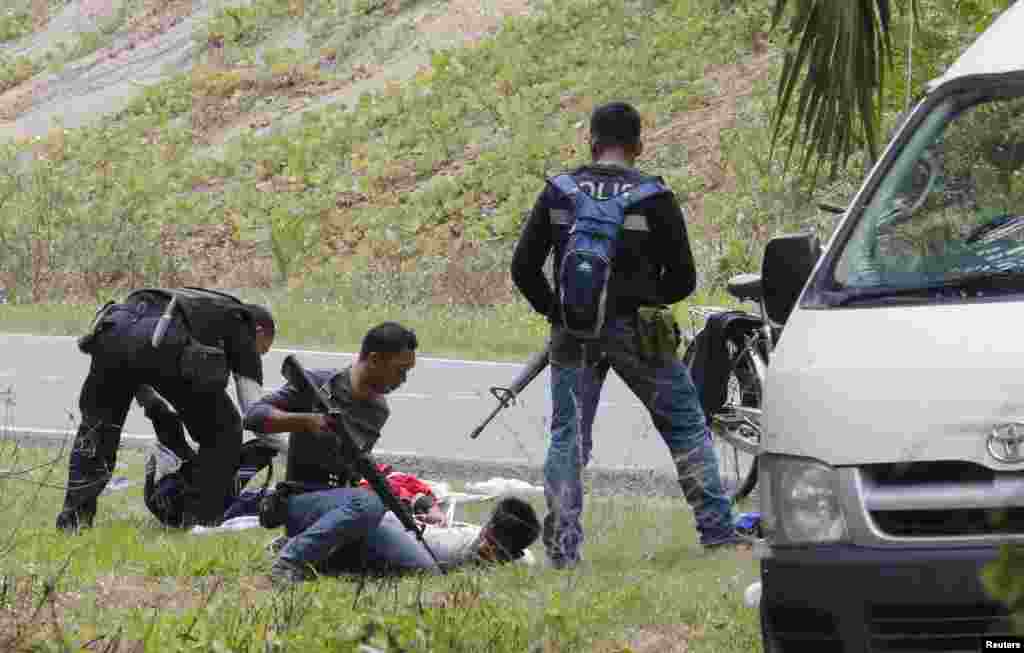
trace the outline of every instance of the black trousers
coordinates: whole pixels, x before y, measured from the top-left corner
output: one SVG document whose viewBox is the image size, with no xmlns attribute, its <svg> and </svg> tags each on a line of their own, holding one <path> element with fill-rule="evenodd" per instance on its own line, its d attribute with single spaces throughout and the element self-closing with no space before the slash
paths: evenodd
<svg viewBox="0 0 1024 653">
<path fill-rule="evenodd" d="M 159 348 L 153 349 L 150 340 L 163 306 L 142 303 L 114 306 L 109 316 L 109 324 L 97 337 L 93 346 L 90 370 L 81 390 L 79 401 L 81 420 L 70 457 L 67 490 L 57 526 L 63 528 L 91 525 L 97 510 L 97 499 L 107 484 L 114 470 L 124 422 L 136 391 L 141 384 L 150 385 L 172 404 L 200 447 L 194 463 L 194 484 L 185 498 L 185 518 L 190 523 L 215 524 L 221 516 L 238 468 L 242 434 L 241 418 L 226 389 L 198 391 L 181 377 L 179 359 L 188 338 L 187 330 L 176 320 L 171 323 Z"/>
</svg>

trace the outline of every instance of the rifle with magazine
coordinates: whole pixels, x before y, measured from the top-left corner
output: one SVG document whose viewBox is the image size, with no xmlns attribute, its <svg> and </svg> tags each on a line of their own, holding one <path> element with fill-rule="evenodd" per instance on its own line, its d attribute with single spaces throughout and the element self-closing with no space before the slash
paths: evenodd
<svg viewBox="0 0 1024 653">
<path fill-rule="evenodd" d="M 422 527 L 416 523 L 411 513 L 406 507 L 392 492 L 387 480 L 381 475 L 371 454 L 361 449 L 348 432 L 346 426 L 346 417 L 335 400 L 321 388 L 315 384 L 307 371 L 292 353 L 284 359 L 282 366 L 282 376 L 302 393 L 314 398 L 316 409 L 333 418 L 336 425 L 335 431 L 344 457 L 351 463 L 356 472 L 364 478 L 381 499 L 385 507 L 393 513 L 407 530 L 412 532 L 434 561 L 443 570 L 436 556 L 424 539 Z"/>
<path fill-rule="evenodd" d="M 508 387 L 497 386 L 490 388 L 490 392 L 499 402 L 490 414 L 470 434 L 470 439 L 476 439 L 487 426 L 501 410 L 515 403 L 517 396 L 549 365 L 550 353 L 550 342 L 542 350 L 536 353 L 529 359 L 524 367 Z"/>
</svg>

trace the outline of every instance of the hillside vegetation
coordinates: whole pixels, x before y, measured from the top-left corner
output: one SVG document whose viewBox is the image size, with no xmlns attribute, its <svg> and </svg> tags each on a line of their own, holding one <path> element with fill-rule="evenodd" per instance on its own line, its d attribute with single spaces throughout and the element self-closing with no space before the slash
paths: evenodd
<svg viewBox="0 0 1024 653">
<path fill-rule="evenodd" d="M 0 158 L 0 282 L 13 302 L 90 307 L 119 289 L 147 284 L 209 284 L 350 306 L 481 308 L 511 306 L 525 314 L 506 273 L 508 260 L 523 218 L 546 174 L 587 161 L 587 116 L 596 103 L 623 98 L 637 104 L 646 119 L 644 168 L 663 175 L 685 203 L 704 297 L 717 297 L 730 274 L 757 268 L 764 243 L 775 234 L 811 228 L 827 239 L 835 217 L 816 210 L 815 199 L 843 205 L 855 189 L 865 164 L 854 160 L 843 175 L 810 193 L 805 180 L 769 157 L 768 119 L 782 56 L 769 36 L 771 2 L 567 0 L 420 1 L 408 0 L 254 0 L 237 6 L 219 5 L 195 29 L 196 59 L 190 70 L 139 90 L 124 110 L 77 129 L 53 128 L 47 136 L 6 143 Z M 111 38 L 128 33 L 152 40 L 199 4 L 176 0 L 122 0 L 94 36 L 62 49 L 65 61 L 83 53 L 114 59 L 136 46 Z M 916 36 L 912 90 L 937 73 L 975 33 L 974 19 L 961 1 L 929 0 L 922 3 L 925 26 Z M 52 52 L 45 61 L 0 59 L 0 111 L 13 120 L 24 106 L 14 101 L 29 72 L 64 65 Z M 904 74 L 891 76 L 887 125 L 905 101 Z M 0 38 L 22 35 L 34 26 L 17 17 L 5 19 Z"/>
</svg>

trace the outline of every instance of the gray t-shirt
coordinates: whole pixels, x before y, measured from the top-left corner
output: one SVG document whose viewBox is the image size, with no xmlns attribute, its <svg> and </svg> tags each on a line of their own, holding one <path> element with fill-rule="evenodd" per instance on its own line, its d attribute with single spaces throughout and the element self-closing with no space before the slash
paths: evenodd
<svg viewBox="0 0 1024 653">
<path fill-rule="evenodd" d="M 481 525 L 462 522 L 457 522 L 443 526 L 429 524 L 424 527 L 423 537 L 443 567 L 454 568 L 472 564 L 485 564 L 478 555 L 480 533 L 482 529 Z M 408 538 L 413 546 L 420 546 L 414 535 L 405 529 L 393 513 L 389 512 L 384 515 L 382 522 L 391 522 L 396 530 L 401 529 L 404 537 Z M 514 560 L 516 564 L 533 565 L 535 561 L 529 549 L 523 551 L 523 556 Z"/>
<path fill-rule="evenodd" d="M 338 435 L 334 433 L 292 433 L 288 444 L 287 480 L 317 485 L 345 486 L 357 482 L 360 477 L 352 468 Z M 327 390 L 341 410 L 340 423 L 363 452 L 370 452 L 379 438 L 382 428 L 391 413 L 383 397 L 367 400 L 358 400 L 352 396 L 351 366 L 341 369 L 316 369 L 308 370 L 315 384 Z M 289 412 L 308 412 L 313 410 L 314 398 L 302 396 L 296 388 L 288 382 L 252 405 L 245 415 L 244 422 L 245 428 L 259 434 L 266 433 L 266 420 L 271 408 Z"/>
</svg>

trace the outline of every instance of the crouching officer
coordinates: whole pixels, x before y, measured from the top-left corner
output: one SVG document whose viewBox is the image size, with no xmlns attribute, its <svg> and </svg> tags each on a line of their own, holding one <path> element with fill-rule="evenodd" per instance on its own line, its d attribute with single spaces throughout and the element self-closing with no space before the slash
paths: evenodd
<svg viewBox="0 0 1024 653">
<path fill-rule="evenodd" d="M 188 287 L 171 289 L 142 289 L 131 292 L 122 303 L 109 303 L 99 311 L 89 332 L 79 340 L 79 350 L 92 356 L 90 369 L 79 398 L 81 420 L 69 461 L 68 483 L 63 508 L 56 520 L 57 528 L 68 532 L 91 526 L 97 510 L 97 499 L 113 474 L 125 416 L 137 392 L 144 406 L 145 386 L 150 386 L 171 403 L 200 446 L 194 461 L 193 484 L 184 500 L 186 524 L 215 524 L 221 516 L 238 467 L 242 435 L 241 417 L 227 392 L 229 375 L 235 378 L 237 395 L 243 411 L 262 396 L 262 355 L 269 351 L 275 334 L 274 319 L 265 307 L 244 303 L 231 295 L 207 289 Z"/>
</svg>

